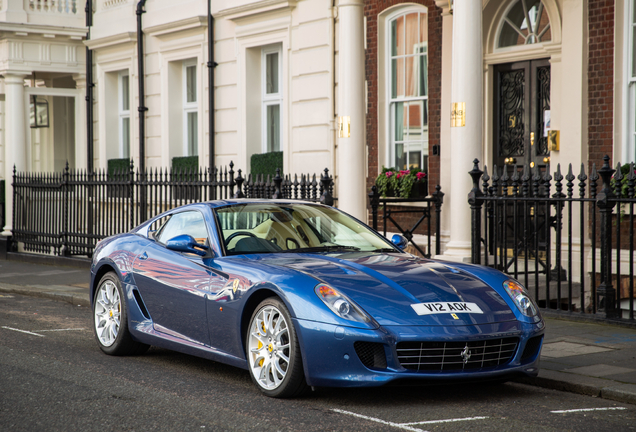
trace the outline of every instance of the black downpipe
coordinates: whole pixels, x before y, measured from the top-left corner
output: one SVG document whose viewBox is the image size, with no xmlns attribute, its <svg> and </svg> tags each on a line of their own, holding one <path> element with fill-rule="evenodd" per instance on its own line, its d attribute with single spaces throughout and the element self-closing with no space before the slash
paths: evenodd
<svg viewBox="0 0 636 432">
<path fill-rule="evenodd" d="M 93 90 L 94 86 L 93 79 L 93 59 L 92 50 L 87 47 L 86 50 L 86 95 L 85 99 L 87 104 L 86 118 L 87 124 L 87 171 L 92 174 L 93 171 L 94 152 L 93 133 Z M 92 24 L 92 0 L 87 0 L 85 9 L 87 33 L 86 40 L 90 40 L 90 31 Z"/>
<path fill-rule="evenodd" d="M 145 105 L 145 97 L 144 82 L 145 78 L 144 65 L 144 54 L 142 24 L 142 14 L 145 13 L 144 7 L 147 0 L 140 0 L 137 6 L 136 12 L 137 18 L 137 35 L 138 57 L 138 72 L 139 94 L 139 104 L 138 108 L 139 118 L 139 153 L 138 178 L 142 175 L 142 183 L 145 179 L 146 168 L 145 163 L 145 112 L 149 110 Z M 140 204 L 136 223 L 144 222 L 147 218 L 147 203 L 145 186 L 143 187 L 138 186 L 138 200 Z M 135 225 L 134 220 L 130 227 Z M 131 211 L 131 221 L 133 217 Z"/>
<path fill-rule="evenodd" d="M 208 61 L 207 63 L 209 79 L 209 159 L 209 165 L 210 173 L 211 175 L 215 165 L 215 115 L 214 111 L 215 107 L 214 98 L 214 68 L 218 65 L 214 61 L 214 30 L 213 26 L 214 22 L 211 12 L 211 0 L 208 0 Z"/>
<path fill-rule="evenodd" d="M 142 26 L 142 14 L 145 13 L 144 7 L 147 0 L 139 0 L 136 11 L 137 19 L 137 36 L 138 58 L 138 73 L 139 95 L 139 104 L 138 108 L 139 116 L 139 162 L 138 171 L 142 174 L 145 170 L 145 112 L 149 109 L 145 106 L 144 73 L 144 52 Z"/>
<path fill-rule="evenodd" d="M 92 183 L 94 175 L 94 157 L 93 102 L 93 92 L 94 88 L 93 75 L 93 54 L 91 48 L 90 50 L 87 45 L 86 50 L 86 105 L 87 137 L 87 172 Z M 92 0 L 87 0 L 85 9 L 87 33 L 86 40 L 90 40 L 90 33 L 93 19 Z M 89 205 L 87 213 L 88 225 L 87 233 L 89 236 L 93 234 L 93 220 L 94 218 L 93 207 Z M 92 198 L 94 190 L 91 184 L 87 190 L 88 196 Z"/>
</svg>

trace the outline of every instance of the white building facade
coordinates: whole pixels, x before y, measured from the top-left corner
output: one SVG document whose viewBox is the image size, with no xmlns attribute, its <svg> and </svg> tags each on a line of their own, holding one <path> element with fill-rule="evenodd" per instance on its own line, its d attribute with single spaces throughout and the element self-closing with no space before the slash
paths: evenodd
<svg viewBox="0 0 636 432">
<path fill-rule="evenodd" d="M 139 106 L 145 107 L 145 167 L 170 167 L 175 157 L 197 156 L 201 167 L 208 167 L 210 156 L 209 94 L 213 94 L 215 165 L 224 166 L 231 162 L 248 174 L 251 155 L 282 150 L 284 173 L 320 173 L 326 167 L 335 178 L 338 207 L 366 221 L 368 188 L 384 166 L 425 168 L 430 176 L 429 193 L 438 182 L 445 194 L 442 227 L 447 259 L 466 260 L 470 255 L 470 215 L 466 197 L 471 185 L 468 174 L 475 157 L 490 167 L 504 162 L 496 143 L 502 133 L 497 77 L 520 70 L 548 72 L 547 86 L 542 92 L 546 106 L 533 96 L 528 111 L 539 113 L 524 137 L 526 147 L 544 145 L 544 124 L 560 131 L 561 149 L 535 155 L 528 163 L 581 167 L 607 151 L 614 161 L 631 162 L 636 156 L 634 45 L 635 0 L 419 0 L 415 2 L 360 0 L 211 0 L 211 12 L 214 19 L 214 85 L 211 93 L 208 84 L 208 2 L 204 0 L 149 0 L 144 2 L 142 20 L 145 99 L 139 100 L 139 63 L 136 12 L 140 2 L 133 0 L 94 0 L 93 24 L 87 41 L 83 1 L 0 0 L 0 179 L 6 180 L 6 208 L 11 209 L 11 171 L 60 171 L 68 160 L 71 169 L 88 167 L 85 91 L 86 81 L 85 48 L 93 50 L 94 102 L 92 164 L 96 169 L 107 169 L 109 159 L 131 159 L 140 166 Z M 465 126 L 451 128 L 452 104 L 465 103 Z M 47 127 L 30 121 L 39 112 L 48 112 Z M 510 125 L 518 124 L 516 118 L 505 116 Z M 4 226 L 4 235 L 10 234 L 11 222 Z"/>
</svg>

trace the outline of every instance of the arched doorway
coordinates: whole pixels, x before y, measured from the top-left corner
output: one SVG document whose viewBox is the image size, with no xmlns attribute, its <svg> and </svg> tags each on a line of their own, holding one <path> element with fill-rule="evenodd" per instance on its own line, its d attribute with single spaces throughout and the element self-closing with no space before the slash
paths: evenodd
<svg viewBox="0 0 636 432">
<path fill-rule="evenodd" d="M 510 0 L 502 3 L 490 1 L 484 9 L 485 35 L 485 61 L 488 65 L 485 86 L 488 95 L 486 125 L 488 163 L 500 167 L 507 165 L 522 170 L 525 165 L 544 171 L 549 168 L 550 154 L 547 137 L 553 114 L 551 110 L 552 61 L 555 56 L 560 56 L 560 20 L 554 0 Z"/>
</svg>

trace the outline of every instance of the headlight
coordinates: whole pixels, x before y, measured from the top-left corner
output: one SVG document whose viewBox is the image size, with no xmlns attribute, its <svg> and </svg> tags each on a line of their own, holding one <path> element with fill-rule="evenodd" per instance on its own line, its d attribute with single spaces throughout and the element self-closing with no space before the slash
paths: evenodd
<svg viewBox="0 0 636 432">
<path fill-rule="evenodd" d="M 330 286 L 324 284 L 320 284 L 315 287 L 315 291 L 319 298 L 337 315 L 342 318 L 359 322 L 367 323 L 371 320 L 362 310 L 345 296 Z"/>
<path fill-rule="evenodd" d="M 527 294 L 524 287 L 519 283 L 513 280 L 508 280 L 503 283 L 503 286 L 510 296 L 518 308 L 525 316 L 532 317 L 536 316 L 538 313 L 538 309 L 533 300 Z"/>
</svg>

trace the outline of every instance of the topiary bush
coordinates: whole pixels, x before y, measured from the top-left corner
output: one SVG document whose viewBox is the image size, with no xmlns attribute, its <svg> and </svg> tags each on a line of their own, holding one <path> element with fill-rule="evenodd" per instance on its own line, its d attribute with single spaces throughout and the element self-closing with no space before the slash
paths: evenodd
<svg viewBox="0 0 636 432">
<path fill-rule="evenodd" d="M 111 178 L 116 174 L 118 175 L 127 174 L 130 168 L 130 159 L 126 158 L 119 159 L 111 159 L 107 161 L 107 169 L 108 177 Z"/>
<path fill-rule="evenodd" d="M 263 174 L 264 176 L 271 175 L 272 179 L 276 174 L 276 169 L 279 168 L 282 176 L 283 172 L 283 151 L 278 152 L 272 152 L 260 154 L 255 154 L 251 156 L 251 171 L 252 176 Z"/>
<path fill-rule="evenodd" d="M 199 170 L 199 156 L 185 156 L 183 157 L 174 157 L 172 160 L 172 166 L 173 172 L 177 173 L 198 172 Z"/>
</svg>

